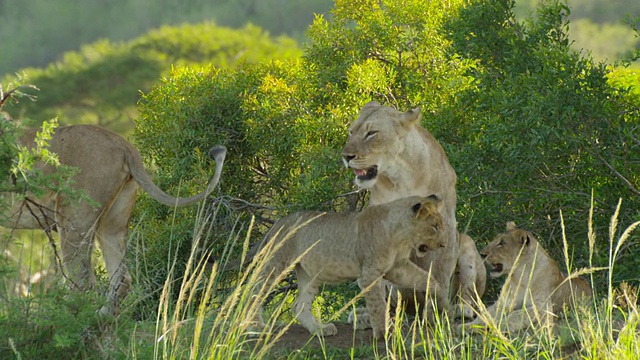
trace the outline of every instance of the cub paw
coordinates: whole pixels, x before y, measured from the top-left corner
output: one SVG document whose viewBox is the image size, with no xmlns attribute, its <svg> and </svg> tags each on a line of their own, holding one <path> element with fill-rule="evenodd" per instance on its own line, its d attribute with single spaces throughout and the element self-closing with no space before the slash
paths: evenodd
<svg viewBox="0 0 640 360">
<path fill-rule="evenodd" d="M 457 317 L 466 319 L 467 320 L 471 320 L 475 319 L 476 315 L 474 310 L 470 305 L 466 304 L 460 304 L 458 311 Z"/>
<path fill-rule="evenodd" d="M 329 324 L 324 325 L 322 329 L 316 333 L 319 336 L 332 336 L 337 335 L 338 331 L 336 327 L 333 323 L 329 323 Z"/>
<path fill-rule="evenodd" d="M 366 309 L 367 308 L 357 308 L 349 313 L 347 322 L 353 325 L 354 330 L 364 330 L 372 328 L 370 316 Z"/>
</svg>

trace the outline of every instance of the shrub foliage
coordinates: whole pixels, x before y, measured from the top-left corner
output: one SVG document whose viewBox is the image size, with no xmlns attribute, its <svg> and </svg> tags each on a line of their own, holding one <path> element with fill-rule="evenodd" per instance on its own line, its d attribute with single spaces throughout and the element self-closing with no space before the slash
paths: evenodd
<svg viewBox="0 0 640 360">
<path fill-rule="evenodd" d="M 565 231 L 578 266 L 585 265 L 587 250 L 587 218 L 592 195 L 597 229 L 604 229 L 620 198 L 624 199 L 620 221 L 624 224 L 638 218 L 640 180 L 638 151 L 639 101 L 619 74 L 569 49 L 565 6 L 555 0 L 541 3 L 538 18 L 518 23 L 512 14 L 513 0 L 440 2 L 409 1 L 336 0 L 331 22 L 319 16 L 309 30 L 310 40 L 301 61 L 277 61 L 224 70 L 207 67 L 178 67 L 147 95 L 140 105 L 135 138 L 148 162 L 157 165 L 161 186 L 186 193 L 202 186 L 204 175 L 193 173 L 192 166 L 201 166 L 196 155 L 215 143 L 224 143 L 230 150 L 218 201 L 239 216 L 255 215 L 266 224 L 286 212 L 299 208 L 338 209 L 354 208 L 355 200 L 339 196 L 353 189 L 348 171 L 341 169 L 340 150 L 345 141 L 349 123 L 354 120 L 360 107 L 371 99 L 403 109 L 423 107 L 423 124 L 442 142 L 458 175 L 459 221 L 482 244 L 503 230 L 508 219 L 535 231 L 553 254 L 561 250 L 560 210 L 565 221 Z M 142 231 L 157 248 L 168 248 L 166 242 L 189 238 L 189 220 L 194 210 L 180 210 L 181 215 L 168 222 L 169 211 L 146 202 L 137 208 L 143 215 Z M 638 261 L 631 256 L 638 239 L 629 244 L 619 268 L 620 278 L 628 278 Z M 225 244 L 215 239 L 230 230 L 218 225 L 209 245 L 220 255 Z"/>
</svg>

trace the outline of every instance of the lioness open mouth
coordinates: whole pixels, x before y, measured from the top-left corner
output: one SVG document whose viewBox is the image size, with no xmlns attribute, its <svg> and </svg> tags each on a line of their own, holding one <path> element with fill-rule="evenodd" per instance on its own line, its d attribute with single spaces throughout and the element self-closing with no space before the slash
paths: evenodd
<svg viewBox="0 0 640 360">
<path fill-rule="evenodd" d="M 370 180 L 376 177 L 378 172 L 377 170 L 377 166 L 372 166 L 372 167 L 365 169 L 354 169 L 354 172 L 358 180 Z"/>
<path fill-rule="evenodd" d="M 493 267 L 491 272 L 496 273 L 502 273 L 503 269 L 503 264 L 499 263 L 497 264 L 493 264 Z"/>
</svg>

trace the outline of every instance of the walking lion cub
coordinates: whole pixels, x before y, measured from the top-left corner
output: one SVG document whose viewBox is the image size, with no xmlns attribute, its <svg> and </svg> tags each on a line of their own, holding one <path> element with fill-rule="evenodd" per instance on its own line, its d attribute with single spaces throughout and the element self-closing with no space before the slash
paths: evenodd
<svg viewBox="0 0 640 360">
<path fill-rule="evenodd" d="M 386 308 L 385 293 L 380 280 L 385 279 L 403 287 L 434 291 L 441 295 L 440 284 L 425 271 L 409 260 L 412 250 L 420 257 L 431 251 L 445 246 L 446 240 L 443 235 L 443 218 L 436 208 L 440 200 L 434 196 L 426 197 L 414 196 L 379 205 L 371 206 L 358 213 L 326 213 L 314 211 L 302 211 L 287 216 L 278 221 L 265 236 L 260 254 L 268 259 L 261 271 L 256 292 L 262 289 L 264 283 L 271 284 L 285 271 L 293 265 L 298 282 L 298 294 L 293 307 L 296 320 L 311 333 L 320 336 L 328 336 L 337 334 L 336 325 L 322 323 L 312 315 L 311 307 L 320 285 L 358 279 L 364 289 L 371 288 L 364 296 L 371 319 L 374 337 L 381 337 L 385 331 L 385 314 Z M 260 310 L 253 321 L 254 329 L 261 331 L 265 326 Z"/>
</svg>

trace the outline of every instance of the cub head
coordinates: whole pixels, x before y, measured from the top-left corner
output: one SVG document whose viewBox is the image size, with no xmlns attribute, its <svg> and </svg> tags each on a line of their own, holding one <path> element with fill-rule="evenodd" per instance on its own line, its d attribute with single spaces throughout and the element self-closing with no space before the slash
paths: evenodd
<svg viewBox="0 0 640 360">
<path fill-rule="evenodd" d="M 411 232 L 412 245 L 418 257 L 423 257 L 431 250 L 435 250 L 446 246 L 446 240 L 444 233 L 443 219 L 437 206 L 442 202 L 434 195 L 427 197 L 416 197 L 411 208 L 413 213 L 410 227 L 407 230 Z"/>
<path fill-rule="evenodd" d="M 486 263 L 491 266 L 490 275 L 495 278 L 502 276 L 510 272 L 519 256 L 521 260 L 526 257 L 532 250 L 536 248 L 537 240 L 531 232 L 516 228 L 515 222 L 507 222 L 507 231 L 499 235 L 491 242 L 482 249 L 480 253 Z"/>
<path fill-rule="evenodd" d="M 372 188 L 376 182 L 379 174 L 392 172 L 398 156 L 404 148 L 404 141 L 406 136 L 418 122 L 420 111 L 420 107 L 406 112 L 401 112 L 393 108 L 383 106 L 376 102 L 369 102 L 361 110 L 357 119 L 350 127 L 347 142 L 341 153 L 345 167 L 353 169 L 356 177 L 355 182 L 359 188 Z"/>
</svg>

